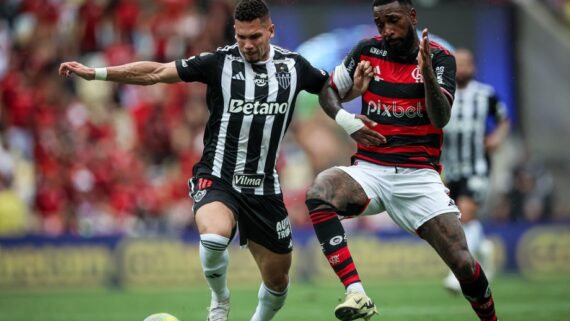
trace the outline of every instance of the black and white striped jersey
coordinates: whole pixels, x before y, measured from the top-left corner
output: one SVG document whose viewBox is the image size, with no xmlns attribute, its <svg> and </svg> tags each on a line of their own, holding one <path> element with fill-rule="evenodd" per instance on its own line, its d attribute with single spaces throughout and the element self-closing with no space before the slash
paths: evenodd
<svg viewBox="0 0 570 321">
<path fill-rule="evenodd" d="M 450 122 L 444 128 L 444 140 L 442 161 L 444 166 L 446 181 L 456 181 L 462 178 L 468 178 L 474 176 L 488 176 L 490 171 L 489 156 L 485 148 L 485 137 L 492 132 L 494 124 L 507 119 L 507 108 L 498 98 L 492 86 L 473 80 L 464 88 L 458 88 L 455 94 L 455 100 L 452 106 Z"/>
<path fill-rule="evenodd" d="M 212 53 L 206 53 L 186 59 L 176 61 L 177 70 L 181 79 L 188 82 L 197 81 L 207 83 L 207 104 L 210 114 L 204 137 L 204 151 L 200 162 L 194 166 L 193 176 L 210 175 L 220 178 L 230 184 L 239 192 L 248 194 L 265 195 L 280 194 L 281 190 L 275 166 L 281 141 L 291 121 L 297 95 L 302 89 L 312 93 L 318 93 L 328 78 L 328 74 L 324 71 L 315 68 L 304 58 L 298 54 L 273 45 L 270 48 L 270 57 L 265 61 L 254 63 L 247 62 L 240 53 L 238 46 L 234 44 L 217 50 Z"/>
</svg>

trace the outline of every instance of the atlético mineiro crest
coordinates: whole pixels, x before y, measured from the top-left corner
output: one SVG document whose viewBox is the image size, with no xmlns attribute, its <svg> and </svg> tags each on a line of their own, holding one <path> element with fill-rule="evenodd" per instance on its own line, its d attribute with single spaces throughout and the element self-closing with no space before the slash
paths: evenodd
<svg viewBox="0 0 570 321">
<path fill-rule="evenodd" d="M 284 89 L 285 89 L 289 88 L 291 80 L 291 74 L 288 72 L 280 71 L 276 73 L 276 77 L 279 85 Z"/>
<path fill-rule="evenodd" d="M 193 198 L 195 202 L 200 202 L 206 194 L 207 192 L 207 190 L 203 189 L 205 190 L 199 190 L 191 197 Z"/>
</svg>

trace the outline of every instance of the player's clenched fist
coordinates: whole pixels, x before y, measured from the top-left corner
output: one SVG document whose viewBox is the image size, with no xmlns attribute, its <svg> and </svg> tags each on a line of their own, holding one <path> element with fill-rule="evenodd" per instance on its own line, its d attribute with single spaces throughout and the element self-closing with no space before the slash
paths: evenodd
<svg viewBox="0 0 570 321">
<path fill-rule="evenodd" d="M 95 80 L 95 68 L 91 68 L 83 65 L 83 64 L 74 61 L 72 62 L 65 62 L 60 65 L 59 69 L 59 73 L 61 76 L 70 77 L 73 73 L 80 77 L 87 80 Z"/>
</svg>

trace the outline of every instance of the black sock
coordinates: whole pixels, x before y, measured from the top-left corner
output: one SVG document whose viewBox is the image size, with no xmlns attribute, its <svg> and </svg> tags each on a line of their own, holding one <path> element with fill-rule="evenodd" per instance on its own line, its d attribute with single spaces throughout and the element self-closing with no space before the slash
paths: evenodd
<svg viewBox="0 0 570 321">
<path fill-rule="evenodd" d="M 338 217 L 336 209 L 332 208 L 310 210 L 310 217 L 318 239 L 321 245 L 323 251 L 329 263 L 345 287 L 356 282 L 360 282 L 359 276 L 347 245 L 346 237 L 344 229 Z"/>
<path fill-rule="evenodd" d="M 478 262 L 476 262 L 475 272 L 473 277 L 467 280 L 459 280 L 464 297 L 469 301 L 473 309 L 481 321 L 497 321 L 497 317 L 495 312 L 494 303 L 488 281 Z"/>
</svg>

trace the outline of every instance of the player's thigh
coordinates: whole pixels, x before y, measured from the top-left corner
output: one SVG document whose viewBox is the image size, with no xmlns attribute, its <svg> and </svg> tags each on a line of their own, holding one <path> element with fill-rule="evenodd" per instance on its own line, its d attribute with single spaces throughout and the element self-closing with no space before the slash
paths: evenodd
<svg viewBox="0 0 570 321">
<path fill-rule="evenodd" d="M 474 263 L 473 259 L 468 250 L 466 239 L 461 225 L 456 213 L 446 213 L 432 218 L 419 227 L 417 231 L 418 235 L 430 244 L 444 261 L 454 272 L 461 269 L 472 268 Z"/>
<path fill-rule="evenodd" d="M 363 214 L 367 215 L 381 213 L 384 209 L 378 190 L 382 188 L 382 183 L 379 179 L 379 173 L 372 168 L 366 163 L 350 166 L 340 166 L 332 168 L 319 174 L 314 184 L 307 195 L 308 198 L 315 198 L 323 200 L 329 203 L 339 210 L 339 215 L 352 216 Z"/>
<path fill-rule="evenodd" d="M 255 242 L 250 240 L 248 246 L 260 271 L 264 284 L 273 290 L 282 291 L 286 288 L 289 281 L 288 275 L 291 264 L 292 258 L 291 252 L 287 253 L 276 253 L 271 251 L 265 247 Z"/>
<path fill-rule="evenodd" d="M 427 169 L 403 168 L 385 178 L 390 182 L 389 193 L 384 195 L 386 208 L 389 214 L 396 223 L 410 233 L 415 234 L 420 226 L 433 218 L 446 213 L 453 213 L 458 217 L 460 212 L 455 203 L 449 196 L 447 187 L 443 184 L 439 175 L 435 170 Z"/>
<path fill-rule="evenodd" d="M 240 244 L 244 245 L 252 241 L 275 253 L 287 254 L 291 252 L 293 248 L 291 225 L 288 217 L 288 213 L 281 194 L 277 195 L 266 195 L 262 196 L 256 195 L 244 195 L 240 196 L 239 218 Z"/>
<path fill-rule="evenodd" d="M 189 181 L 190 193 L 190 197 L 194 200 L 193 209 L 195 216 L 195 221 L 200 234 L 216 234 L 231 238 L 236 225 L 236 215 L 238 206 L 236 198 L 218 181 L 200 177 L 194 177 Z"/>
<path fill-rule="evenodd" d="M 213 201 L 202 206 L 195 212 L 195 221 L 200 234 L 215 234 L 224 236 L 230 238 L 233 230 L 236 224 L 233 211 L 230 208 L 220 201 Z"/>
</svg>

